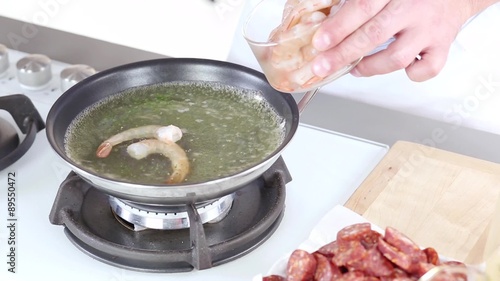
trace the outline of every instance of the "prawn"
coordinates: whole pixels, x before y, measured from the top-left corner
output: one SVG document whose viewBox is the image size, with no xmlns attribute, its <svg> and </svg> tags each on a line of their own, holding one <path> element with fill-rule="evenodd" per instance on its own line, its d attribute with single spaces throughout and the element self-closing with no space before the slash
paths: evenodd
<svg viewBox="0 0 500 281">
<path fill-rule="evenodd" d="M 328 17 L 337 12 L 346 0 L 288 0 L 285 5 L 283 12 L 281 24 L 272 31 L 269 36 L 269 41 L 276 43 L 272 48 L 269 58 L 269 64 L 277 71 L 276 80 L 274 85 L 283 90 L 292 90 L 298 87 L 305 87 L 322 79 L 313 75 L 307 70 L 303 70 L 318 53 L 311 45 L 312 38 L 320 23 Z M 293 79 L 289 81 L 283 81 L 288 79 Z"/>
<path fill-rule="evenodd" d="M 291 81 L 294 83 L 303 87 L 308 87 L 308 86 L 317 82 L 321 81 L 321 78 L 316 76 L 312 72 L 311 62 L 309 62 L 302 67 L 294 71 L 288 73 L 287 78 L 287 80 Z"/>
<path fill-rule="evenodd" d="M 165 182 L 169 184 L 181 183 L 186 177 L 190 170 L 190 166 L 188 158 L 184 150 L 176 143 L 172 141 L 162 141 L 155 139 L 146 139 L 132 144 L 127 147 L 127 153 L 135 159 L 139 160 L 144 158 L 151 154 L 161 154 L 170 159 L 172 166 L 172 172 L 170 176 Z"/>
<path fill-rule="evenodd" d="M 337 0 L 288 0 L 292 3 L 286 3 L 283 13 L 282 29 L 287 30 L 296 25 L 303 20 L 302 18 L 307 14 L 318 12 L 329 11 L 330 7 L 337 5 L 341 1 Z"/>
<path fill-rule="evenodd" d="M 182 133 L 181 129 L 175 126 L 171 125 L 167 126 L 153 125 L 146 125 L 148 126 L 143 126 L 129 129 L 114 135 L 101 143 L 97 149 L 96 156 L 100 158 L 105 158 L 111 153 L 113 146 L 117 145 L 123 142 L 135 139 L 151 138 L 155 138 L 161 141 L 171 141 L 176 142 L 182 138 Z"/>
</svg>

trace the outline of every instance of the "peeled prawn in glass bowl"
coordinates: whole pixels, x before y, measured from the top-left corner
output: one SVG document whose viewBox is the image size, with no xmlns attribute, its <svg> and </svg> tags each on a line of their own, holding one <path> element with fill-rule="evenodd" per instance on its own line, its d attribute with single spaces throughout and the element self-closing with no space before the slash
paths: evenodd
<svg viewBox="0 0 500 281">
<path fill-rule="evenodd" d="M 325 19 L 334 15 L 344 4 L 345 0 L 262 0 L 253 10 L 244 27 L 244 36 L 261 67 L 268 81 L 272 87 L 281 92 L 294 93 L 313 91 L 326 84 L 344 75 L 354 68 L 361 58 L 344 67 L 336 72 L 326 77 L 317 77 L 312 71 L 311 62 L 319 53 L 312 45 L 313 35 Z"/>
</svg>

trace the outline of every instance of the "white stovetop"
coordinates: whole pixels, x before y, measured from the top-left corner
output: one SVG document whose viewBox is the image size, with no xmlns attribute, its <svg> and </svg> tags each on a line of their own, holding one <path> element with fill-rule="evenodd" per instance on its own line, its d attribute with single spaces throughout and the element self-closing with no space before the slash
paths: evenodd
<svg viewBox="0 0 500 281">
<path fill-rule="evenodd" d="M 233 280 L 251 280 L 254 275 L 268 272 L 273 263 L 286 253 L 294 249 L 309 236 L 309 232 L 330 209 L 345 202 L 385 154 L 388 148 L 383 145 L 311 127 L 300 125 L 296 134 L 283 153 L 283 157 L 293 179 L 287 186 L 286 205 L 284 217 L 276 232 L 262 245 L 245 256 L 228 263 L 206 270 L 175 274 L 140 273 L 117 268 L 93 259 L 76 248 L 64 235 L 62 226 L 55 226 L 50 223 L 48 217 L 60 184 L 70 171 L 50 148 L 44 131 L 39 132 L 32 148 L 16 163 L 0 172 L 0 213 L 1 225 L 0 230 L 0 253 L 5 261 L 0 264 L 0 280 L 24 280 L 29 281 L 38 279 L 85 281 L 89 280 L 118 281 L 147 280 L 204 280 L 208 281 Z M 20 88 L 15 78 L 14 63 L 25 54 L 10 51 L 11 68 L 8 74 L 0 79 L 0 94 L 5 95 L 22 92 L 31 98 L 45 120 L 51 105 L 60 94 L 58 76 L 59 72 L 68 65 L 58 62 L 53 62 L 53 79 L 49 87 L 38 91 L 30 91 Z M 6 255 L 9 251 L 8 239 L 11 233 L 7 228 L 7 173 L 16 173 L 17 208 L 16 213 L 16 274 L 9 273 Z"/>
</svg>

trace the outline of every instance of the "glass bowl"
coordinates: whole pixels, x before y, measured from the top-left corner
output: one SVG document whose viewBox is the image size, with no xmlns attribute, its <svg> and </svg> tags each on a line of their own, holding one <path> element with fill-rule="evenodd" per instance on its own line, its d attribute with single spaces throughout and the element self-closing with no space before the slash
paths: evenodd
<svg viewBox="0 0 500 281">
<path fill-rule="evenodd" d="M 350 72 L 362 58 L 358 59 L 350 64 L 345 66 L 327 77 L 318 77 L 312 73 L 311 61 L 317 56 L 318 51 L 311 47 L 311 41 L 314 34 L 326 17 L 326 12 L 331 16 L 337 12 L 345 2 L 345 0 L 331 0 L 335 5 L 320 9 L 321 11 L 303 13 L 300 17 L 294 12 L 288 13 L 287 0 L 262 0 L 252 11 L 244 26 L 243 35 L 250 47 L 269 83 L 278 91 L 290 93 L 299 93 L 314 90 Z M 303 9 L 313 9 L 314 2 L 322 3 L 326 1 L 302 1 L 289 8 L 303 5 Z"/>
</svg>

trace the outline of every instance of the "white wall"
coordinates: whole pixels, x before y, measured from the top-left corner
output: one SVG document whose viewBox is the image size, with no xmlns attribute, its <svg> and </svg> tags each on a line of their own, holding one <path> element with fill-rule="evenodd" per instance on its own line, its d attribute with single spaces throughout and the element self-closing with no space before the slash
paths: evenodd
<svg viewBox="0 0 500 281">
<path fill-rule="evenodd" d="M 0 15 L 29 23 L 33 23 L 48 27 L 139 49 L 174 57 L 195 57 L 225 60 L 229 51 L 242 8 L 246 0 L 218 0 L 214 3 L 208 0 L 150 0 L 146 1 L 128 0 L 107 0 L 103 1 L 93 0 L 0 0 Z M 29 25 L 24 32 L 29 35 Z"/>
</svg>

